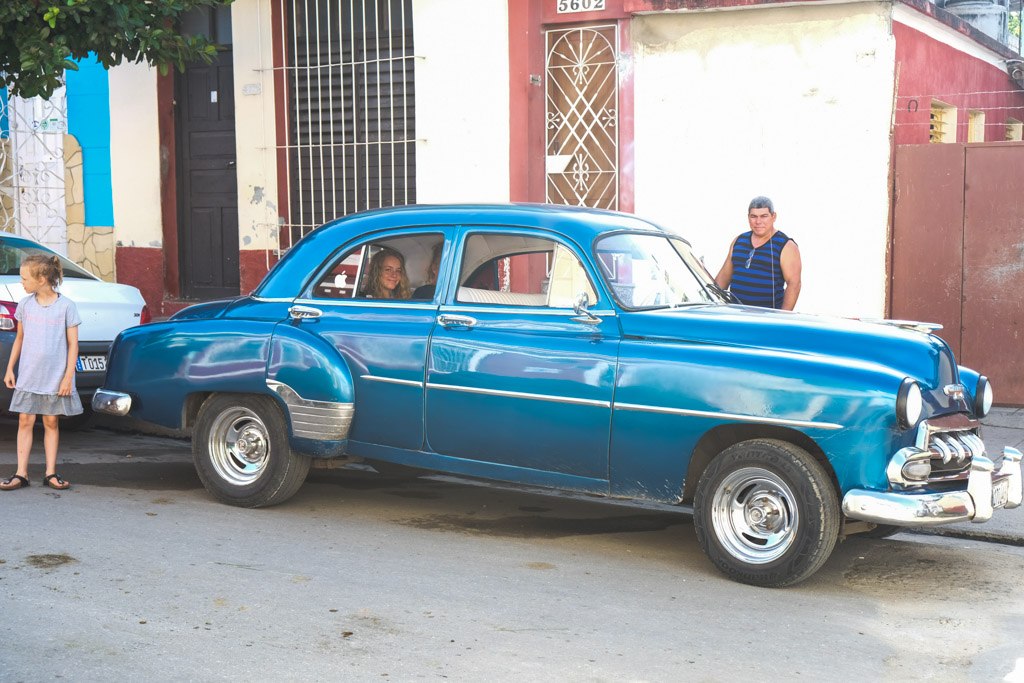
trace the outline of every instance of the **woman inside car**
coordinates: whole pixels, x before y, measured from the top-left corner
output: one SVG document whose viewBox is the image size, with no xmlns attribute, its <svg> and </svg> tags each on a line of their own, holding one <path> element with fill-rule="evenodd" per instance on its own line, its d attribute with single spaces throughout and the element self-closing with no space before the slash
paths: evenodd
<svg viewBox="0 0 1024 683">
<path fill-rule="evenodd" d="M 388 247 L 383 247 L 370 258 L 367 275 L 361 296 L 378 299 L 409 299 L 412 293 L 408 278 L 406 274 L 404 256 L 396 250 Z"/>
</svg>

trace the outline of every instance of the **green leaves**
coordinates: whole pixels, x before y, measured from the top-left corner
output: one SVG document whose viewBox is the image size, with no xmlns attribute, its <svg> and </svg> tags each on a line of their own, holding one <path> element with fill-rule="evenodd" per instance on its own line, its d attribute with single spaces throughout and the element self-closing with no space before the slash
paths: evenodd
<svg viewBox="0 0 1024 683">
<path fill-rule="evenodd" d="M 227 0 L 0 0 L 0 86 L 10 86 L 14 94 L 26 97 L 38 95 L 47 97 L 62 84 L 64 69 L 78 69 L 74 61 L 95 52 L 100 63 L 109 68 L 124 61 L 145 61 L 158 67 L 165 74 L 171 65 L 183 69 L 186 63 L 197 60 L 210 61 L 217 49 L 202 38 L 185 38 L 177 32 L 178 21 L 181 15 L 195 8 L 229 4 Z"/>
<path fill-rule="evenodd" d="M 61 9 L 57 7 L 51 7 L 43 14 L 43 20 L 49 24 L 50 28 L 56 28 L 56 23 L 57 17 Z"/>
</svg>

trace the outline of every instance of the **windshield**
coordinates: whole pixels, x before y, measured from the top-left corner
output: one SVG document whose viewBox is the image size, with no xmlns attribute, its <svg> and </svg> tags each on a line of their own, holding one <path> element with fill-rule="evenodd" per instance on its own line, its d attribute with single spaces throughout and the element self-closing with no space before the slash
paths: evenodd
<svg viewBox="0 0 1024 683">
<path fill-rule="evenodd" d="M 39 245 L 26 241 L 13 238 L 0 238 L 0 275 L 19 275 L 21 263 L 28 255 L 39 254 L 50 256 L 57 255 L 61 262 L 64 279 L 95 279 L 97 278 L 66 258 Z"/>
<path fill-rule="evenodd" d="M 666 236 L 622 233 L 602 238 L 596 243 L 595 251 L 604 278 L 620 305 L 628 309 L 669 307 L 695 304 L 726 303 L 727 297 L 715 284 L 713 279 L 683 240 Z"/>
</svg>

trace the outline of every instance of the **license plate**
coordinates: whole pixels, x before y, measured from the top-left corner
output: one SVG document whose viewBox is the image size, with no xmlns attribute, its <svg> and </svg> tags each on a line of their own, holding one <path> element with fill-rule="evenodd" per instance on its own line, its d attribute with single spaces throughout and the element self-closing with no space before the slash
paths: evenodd
<svg viewBox="0 0 1024 683">
<path fill-rule="evenodd" d="M 1007 501 L 1008 497 L 1009 479 L 1003 479 L 995 482 L 994 481 L 992 493 L 992 504 L 993 508 L 1003 508 Z"/>
<path fill-rule="evenodd" d="M 77 358 L 76 369 L 79 372 L 101 372 L 106 370 L 106 356 L 100 355 L 82 355 Z"/>
</svg>

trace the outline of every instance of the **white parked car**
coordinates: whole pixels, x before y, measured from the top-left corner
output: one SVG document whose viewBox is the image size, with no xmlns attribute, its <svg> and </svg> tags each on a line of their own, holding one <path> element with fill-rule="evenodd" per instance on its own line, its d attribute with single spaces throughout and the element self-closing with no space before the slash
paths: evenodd
<svg viewBox="0 0 1024 683">
<path fill-rule="evenodd" d="M 88 418 L 91 398 L 97 387 L 102 386 L 106 369 L 107 354 L 114 338 L 124 329 L 151 321 L 150 314 L 141 293 L 133 286 L 105 282 L 59 254 L 65 279 L 58 290 L 75 302 L 83 321 L 79 329 L 79 358 L 77 366 L 76 384 L 87 415 L 68 422 L 84 423 Z M 16 333 L 15 308 L 26 295 L 20 281 L 20 265 L 25 257 L 34 254 L 57 255 L 53 251 L 35 241 L 22 237 L 0 233 L 0 373 L 5 372 Z M 6 412 L 9 405 L 12 391 L 0 382 L 0 412 Z"/>
</svg>

